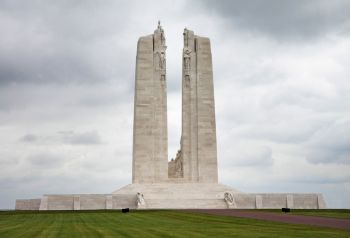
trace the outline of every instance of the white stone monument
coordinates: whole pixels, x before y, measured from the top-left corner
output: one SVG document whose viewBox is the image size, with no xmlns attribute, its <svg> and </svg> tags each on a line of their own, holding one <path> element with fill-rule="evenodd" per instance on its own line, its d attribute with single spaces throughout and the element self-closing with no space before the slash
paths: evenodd
<svg viewBox="0 0 350 238">
<path fill-rule="evenodd" d="M 166 69 L 166 55 L 165 34 L 159 22 L 158 26 L 152 35 L 142 37 L 138 40 L 136 63 L 134 112 L 132 175 L 132 183 L 110 194 L 97 194 L 45 195 L 40 199 L 16 199 L 16 210 L 78 210 L 101 209 L 118 209 L 127 207 L 135 209 L 184 209 L 189 208 L 218 209 L 228 209 L 245 208 L 249 209 L 266 208 L 279 208 L 286 207 L 299 209 L 317 209 L 326 207 L 322 194 L 280 194 L 272 193 L 260 194 L 244 193 L 218 183 L 218 174 L 215 111 L 212 62 L 210 42 L 208 38 L 198 36 L 188 29 L 184 29 L 184 37 L 182 81 L 182 133 L 180 143 L 181 147 L 175 158 L 168 162 Z"/>
</svg>

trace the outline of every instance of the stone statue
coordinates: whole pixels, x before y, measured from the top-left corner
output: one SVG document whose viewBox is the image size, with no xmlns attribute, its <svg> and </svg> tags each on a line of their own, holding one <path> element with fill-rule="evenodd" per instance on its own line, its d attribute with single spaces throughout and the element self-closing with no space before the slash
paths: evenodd
<svg viewBox="0 0 350 238">
<path fill-rule="evenodd" d="M 191 64 L 190 66 L 191 56 L 191 50 L 189 48 L 185 48 L 187 49 L 184 49 L 184 69 L 186 70 L 190 70 Z"/>
<path fill-rule="evenodd" d="M 165 45 L 165 38 L 163 28 L 161 31 L 161 44 L 163 47 L 167 47 Z"/>
<path fill-rule="evenodd" d="M 158 30 L 159 30 L 161 34 L 160 37 L 161 41 L 161 45 L 165 47 L 165 40 L 164 31 L 160 24 L 160 21 L 158 21 Z"/>
<path fill-rule="evenodd" d="M 160 52 L 159 54 L 158 52 L 159 58 L 159 65 L 160 69 L 163 69 L 161 70 L 165 69 L 166 65 L 165 53 L 164 52 Z"/>
<path fill-rule="evenodd" d="M 233 196 L 232 193 L 228 192 L 225 192 L 224 195 L 224 199 L 226 203 L 228 208 L 236 208 L 237 206 L 236 204 Z"/>
<path fill-rule="evenodd" d="M 188 47 L 189 38 L 188 33 L 188 31 L 186 27 L 184 30 L 183 36 L 184 34 L 184 47 Z"/>
<path fill-rule="evenodd" d="M 138 208 L 140 207 L 144 207 L 146 204 L 144 199 L 144 195 L 142 193 L 138 192 L 137 191 L 136 197 L 137 199 L 136 204 Z"/>
</svg>

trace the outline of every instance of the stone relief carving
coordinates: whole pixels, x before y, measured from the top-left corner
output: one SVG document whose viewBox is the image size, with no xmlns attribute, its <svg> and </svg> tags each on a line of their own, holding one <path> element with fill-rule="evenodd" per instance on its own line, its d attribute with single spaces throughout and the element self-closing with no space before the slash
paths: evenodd
<svg viewBox="0 0 350 238">
<path fill-rule="evenodd" d="M 137 191 L 136 198 L 136 203 L 137 207 L 144 207 L 146 204 L 144 199 L 144 195 L 142 193 L 138 192 Z"/>
<path fill-rule="evenodd" d="M 224 195 L 224 199 L 226 203 L 228 208 L 236 208 L 237 206 L 233 195 L 231 195 L 233 194 L 229 192 L 225 192 Z"/>
<path fill-rule="evenodd" d="M 179 178 L 183 177 L 183 162 L 181 149 L 180 151 L 179 149 L 176 155 L 176 158 L 171 160 L 169 163 L 169 177 L 172 178 Z"/>
<path fill-rule="evenodd" d="M 183 168 L 182 155 L 181 150 L 178 150 L 175 161 L 175 175 L 178 177 L 183 177 Z"/>
</svg>

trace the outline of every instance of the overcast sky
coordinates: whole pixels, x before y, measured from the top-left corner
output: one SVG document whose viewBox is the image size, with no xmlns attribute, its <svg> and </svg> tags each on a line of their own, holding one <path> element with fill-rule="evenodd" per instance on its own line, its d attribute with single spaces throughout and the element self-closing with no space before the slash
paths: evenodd
<svg viewBox="0 0 350 238">
<path fill-rule="evenodd" d="M 182 32 L 185 27 L 211 39 L 213 60 L 217 128 L 219 175 L 219 181 L 244 192 L 312 192 L 323 193 L 329 208 L 350 207 L 350 2 L 346 0 L 331 0 L 203 1 L 74 1 L 54 1 L 34 0 L 30 1 L 0 0 L 0 208 L 14 208 L 15 198 L 33 198 L 55 193 L 109 193 L 131 182 L 133 107 L 136 47 L 138 37 L 153 33 L 159 18 L 164 28 L 167 42 L 169 158 L 174 157 L 179 146 L 181 127 L 181 74 Z"/>
</svg>

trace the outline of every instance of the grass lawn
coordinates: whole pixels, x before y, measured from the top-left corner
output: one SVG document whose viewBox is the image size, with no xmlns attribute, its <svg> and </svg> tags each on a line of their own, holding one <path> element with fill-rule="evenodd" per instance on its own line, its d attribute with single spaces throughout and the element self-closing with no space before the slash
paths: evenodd
<svg viewBox="0 0 350 238">
<path fill-rule="evenodd" d="M 301 225 L 296 225 L 240 218 L 210 215 L 177 211 L 156 210 L 154 211 L 131 211 L 130 213 L 124 214 L 119 211 L 75 211 L 49 212 L 0 212 L 0 238 L 10 237 L 12 238 L 19 237 L 212 237 L 284 237 L 324 237 L 331 238 L 350 237 L 350 231 Z"/>
<path fill-rule="evenodd" d="M 291 209 L 291 212 L 288 214 L 295 215 L 302 215 L 313 216 L 326 217 L 337 218 L 346 219 L 350 219 L 350 209 L 319 209 L 321 210 L 313 209 Z M 281 213 L 281 209 L 258 209 L 260 210 L 255 210 L 257 211 L 274 212 Z"/>
</svg>

